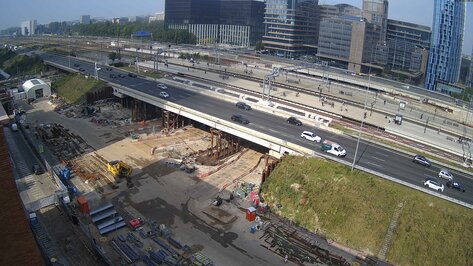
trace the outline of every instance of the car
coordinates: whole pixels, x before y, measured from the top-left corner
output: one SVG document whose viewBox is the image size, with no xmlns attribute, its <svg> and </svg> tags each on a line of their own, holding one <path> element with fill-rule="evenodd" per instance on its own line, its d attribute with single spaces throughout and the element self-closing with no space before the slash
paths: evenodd
<svg viewBox="0 0 473 266">
<path fill-rule="evenodd" d="M 240 109 L 248 110 L 252 110 L 251 106 L 250 106 L 247 104 L 243 102 L 238 102 L 236 103 L 236 107 L 238 107 Z"/>
<path fill-rule="evenodd" d="M 111 67 L 106 67 L 107 72 L 108 71 L 112 71 L 114 69 Z"/>
<path fill-rule="evenodd" d="M 84 68 L 80 68 L 78 69 L 80 72 L 84 72 L 86 70 Z"/>
<path fill-rule="evenodd" d="M 112 78 L 116 78 L 116 75 L 114 74 L 110 74 L 109 77 Z"/>
<path fill-rule="evenodd" d="M 243 115 L 236 114 L 231 116 L 231 120 L 234 121 L 239 122 L 243 124 L 249 124 L 249 120 L 242 116 Z"/>
<path fill-rule="evenodd" d="M 450 171 L 443 169 L 438 173 L 438 177 L 441 178 L 449 180 L 447 181 L 452 181 L 453 179 L 453 175 Z"/>
<path fill-rule="evenodd" d="M 308 131 L 304 131 L 301 133 L 301 137 L 308 140 L 318 142 L 316 143 L 320 143 L 321 141 L 321 137 L 317 136 L 314 132 Z"/>
<path fill-rule="evenodd" d="M 287 120 L 288 123 L 294 125 L 298 126 L 302 126 L 302 122 L 296 118 L 294 117 L 289 117 Z"/>
<path fill-rule="evenodd" d="M 159 88 L 163 90 L 164 90 L 168 89 L 166 85 L 161 83 L 158 83 L 157 86 Z"/>
<path fill-rule="evenodd" d="M 75 62 L 74 67 L 79 67 L 81 65 L 77 63 L 76 64 Z"/>
<path fill-rule="evenodd" d="M 164 98 L 164 99 L 169 98 L 169 94 L 166 92 L 160 92 L 159 95 L 159 97 Z"/>
<path fill-rule="evenodd" d="M 121 73 L 117 75 L 119 76 L 117 77 L 124 78 L 126 77 L 126 75 Z"/>
<path fill-rule="evenodd" d="M 416 163 L 420 164 L 424 166 L 431 167 L 431 163 L 428 159 L 423 156 L 419 155 L 415 155 L 413 158 L 413 162 Z"/>
<path fill-rule="evenodd" d="M 458 182 L 457 181 L 449 180 L 446 184 L 448 188 L 459 190 L 459 191 L 464 192 L 466 191 L 463 185 L 462 185 Z"/>
<path fill-rule="evenodd" d="M 424 186 L 425 186 L 438 191 L 441 192 L 445 191 L 444 190 L 444 185 L 439 182 L 438 180 L 431 178 L 427 178 L 424 182 Z"/>
<path fill-rule="evenodd" d="M 40 175 L 44 173 L 44 171 L 40 165 L 39 164 L 35 164 L 32 166 L 32 170 L 35 175 Z"/>
<path fill-rule="evenodd" d="M 128 76 L 134 78 L 138 77 L 137 76 L 136 74 L 132 73 L 128 73 Z"/>
</svg>

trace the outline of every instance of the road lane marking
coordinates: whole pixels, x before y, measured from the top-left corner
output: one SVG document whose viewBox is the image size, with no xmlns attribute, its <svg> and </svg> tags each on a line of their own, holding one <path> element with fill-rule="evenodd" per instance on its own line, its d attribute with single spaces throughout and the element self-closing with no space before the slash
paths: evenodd
<svg viewBox="0 0 473 266">
<path fill-rule="evenodd" d="M 371 159 L 374 159 L 379 161 L 384 162 L 387 160 L 376 157 L 371 157 Z"/>
<path fill-rule="evenodd" d="M 384 167 L 377 164 L 370 162 L 366 162 L 366 164 L 372 165 L 379 168 L 383 168 Z"/>
</svg>

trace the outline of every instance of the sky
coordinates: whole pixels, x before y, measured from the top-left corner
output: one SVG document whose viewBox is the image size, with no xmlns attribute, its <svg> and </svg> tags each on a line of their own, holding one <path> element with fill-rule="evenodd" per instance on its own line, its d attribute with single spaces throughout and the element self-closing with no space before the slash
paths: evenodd
<svg viewBox="0 0 473 266">
<path fill-rule="evenodd" d="M 125 16 L 144 15 L 150 15 L 164 10 L 164 0 L 3 0 L 0 10 L 0 29 L 3 29 L 14 26 L 20 26 L 21 22 L 27 20 L 36 19 L 39 24 L 45 24 L 56 21 L 63 21 L 78 20 L 80 15 L 91 15 L 91 17 L 101 17 L 108 18 Z M 433 0 L 389 0 L 389 18 L 399 20 L 425 25 L 431 27 L 433 14 Z M 467 13 L 465 33 L 463 53 L 470 55 L 473 47 L 473 2 L 467 5 Z M 347 3 L 361 8 L 362 0 L 319 0 L 319 4 L 330 4 Z"/>
</svg>

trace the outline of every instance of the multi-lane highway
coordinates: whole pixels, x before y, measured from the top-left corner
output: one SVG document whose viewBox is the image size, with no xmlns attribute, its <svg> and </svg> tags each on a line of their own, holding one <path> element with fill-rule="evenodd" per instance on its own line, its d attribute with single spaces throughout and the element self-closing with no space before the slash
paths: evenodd
<svg viewBox="0 0 473 266">
<path fill-rule="evenodd" d="M 171 96 L 165 100 L 214 116 L 219 119 L 223 119 L 231 122 L 231 114 L 243 114 L 251 123 L 243 126 L 320 152 L 320 145 L 300 138 L 300 133 L 305 130 L 315 131 L 323 139 L 327 139 L 337 142 L 347 150 L 348 155 L 343 159 L 352 163 L 356 145 L 356 139 L 323 131 L 304 125 L 300 127 L 288 124 L 284 118 L 255 110 L 247 111 L 237 108 L 234 104 L 217 98 L 195 93 L 179 87 L 170 87 L 167 91 Z M 361 141 L 357 157 L 357 164 L 370 169 L 416 185 L 421 186 L 427 177 L 436 177 L 441 167 L 434 164 L 430 169 L 413 163 L 411 157 L 398 152 Z M 157 97 L 161 91 L 156 82 L 139 77 L 130 77 L 124 72 L 114 69 L 108 72 L 103 65 L 98 76 L 103 80 L 111 82 Z M 466 192 L 464 193 L 446 188 L 442 194 L 468 203 L 473 204 L 473 178 L 458 172 L 453 171 L 454 176 L 457 181 L 464 185 Z M 94 71 L 94 63 L 80 60 L 76 58 L 70 58 L 70 67 L 76 69 L 83 68 L 85 73 L 93 75 Z M 69 59 L 63 56 L 47 54 L 42 57 L 47 61 L 69 67 Z M 110 78 L 111 73 L 116 75 L 124 73 L 125 77 Z M 444 184 L 446 180 L 438 180 Z"/>
</svg>

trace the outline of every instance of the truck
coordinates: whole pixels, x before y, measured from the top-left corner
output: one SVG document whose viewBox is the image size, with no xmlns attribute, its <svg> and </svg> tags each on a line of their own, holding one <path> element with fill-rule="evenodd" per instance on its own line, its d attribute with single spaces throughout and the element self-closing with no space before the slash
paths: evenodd
<svg viewBox="0 0 473 266">
<path fill-rule="evenodd" d="M 328 140 L 324 140 L 321 146 L 321 150 L 328 153 L 332 154 L 339 157 L 345 157 L 347 153 L 345 149 L 338 144 L 334 142 Z"/>
</svg>

